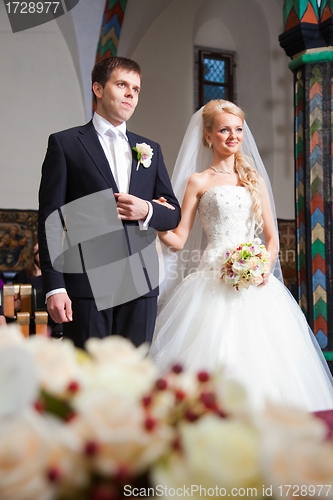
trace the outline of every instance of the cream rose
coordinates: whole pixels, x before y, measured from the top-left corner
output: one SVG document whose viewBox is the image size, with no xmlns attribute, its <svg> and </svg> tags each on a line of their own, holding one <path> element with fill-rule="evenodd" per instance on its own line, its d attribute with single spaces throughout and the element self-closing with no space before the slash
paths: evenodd
<svg viewBox="0 0 333 500">
<path fill-rule="evenodd" d="M 66 395 L 68 388 L 73 382 L 77 383 L 81 386 L 84 385 L 89 377 L 89 372 L 78 361 L 77 351 L 70 340 L 64 340 L 61 342 L 55 342 L 48 338 L 41 336 L 31 336 L 26 344 L 26 347 L 32 355 L 35 361 L 39 381 L 41 388 L 60 397 Z"/>
<path fill-rule="evenodd" d="M 13 345 L 0 349 L 0 418 L 9 418 L 14 415 L 18 415 L 27 408 L 33 405 L 39 393 L 37 375 L 37 371 L 30 353 L 21 345 Z"/>
<path fill-rule="evenodd" d="M 294 496 L 306 496 L 301 494 L 302 491 L 306 491 L 308 496 L 314 496 L 320 499 L 319 489 L 321 484 L 325 486 L 320 493 L 327 498 L 333 498 L 333 448 L 331 443 L 327 442 L 319 442 L 315 439 L 311 440 L 293 439 L 283 439 L 280 434 L 280 440 L 273 443 L 263 442 L 262 467 L 266 483 L 272 485 L 274 497 L 278 498 L 282 496 L 288 498 L 294 498 Z M 288 490 L 283 486 L 281 491 L 281 485 L 292 485 Z"/>
<path fill-rule="evenodd" d="M 148 344 L 143 344 L 137 348 L 127 339 L 116 335 L 114 336 L 109 336 L 102 339 L 92 337 L 85 342 L 85 347 L 91 356 L 99 363 L 107 363 L 114 362 L 124 364 L 136 364 L 144 359 L 149 349 Z"/>
<path fill-rule="evenodd" d="M 17 345 L 20 345 L 24 343 L 25 339 L 21 332 L 19 328 L 16 324 L 11 324 L 6 326 L 2 326 L 0 332 L 0 350 L 5 347 Z"/>
<path fill-rule="evenodd" d="M 47 478 L 47 461 L 50 452 L 49 437 L 44 421 L 40 415 L 33 411 L 26 411 L 19 416 L 9 419 L 2 419 L 0 423 L 0 496 L 1 500 L 30 500 L 34 499 L 43 500 L 51 500 L 55 498 L 55 490 L 51 483 Z"/>
<path fill-rule="evenodd" d="M 90 338 L 86 343 L 86 348 L 94 360 L 92 371 L 92 375 L 89 380 L 89 390 L 102 388 L 114 394 L 126 395 L 138 399 L 151 390 L 158 375 L 158 370 L 154 363 L 147 356 L 148 345 L 143 345 L 137 348 L 129 341 L 124 338 L 116 336 L 113 336 L 103 339 Z"/>
<path fill-rule="evenodd" d="M 261 420 L 261 456 L 262 468 L 265 478 L 265 483 L 273 485 L 273 492 L 276 497 L 284 496 L 290 498 L 297 494 L 301 495 L 300 488 L 303 484 L 303 490 L 308 492 L 310 496 L 316 496 L 319 490 L 317 485 L 328 485 L 322 494 L 328 498 L 333 498 L 333 448 L 331 443 L 325 440 L 326 428 L 324 423 L 309 413 L 296 408 L 268 404 Z M 281 489 L 281 485 L 292 485 L 288 492 L 286 488 Z"/>
<path fill-rule="evenodd" d="M 45 422 L 49 435 L 49 444 L 50 450 L 47 461 L 47 467 L 49 472 L 53 472 L 57 477 L 55 484 L 56 491 L 58 496 L 68 498 L 75 498 L 75 490 L 88 486 L 90 472 L 86 458 L 83 453 L 84 447 L 84 442 L 73 430 L 71 426 L 59 419 L 50 415 L 45 415 Z"/>
<path fill-rule="evenodd" d="M 241 384 L 236 381 L 226 377 L 222 370 L 216 381 L 215 388 L 217 399 L 222 409 L 231 414 L 238 415 L 243 415 L 249 413 L 248 398 L 247 393 L 245 389 Z"/>
<path fill-rule="evenodd" d="M 95 391 L 104 390 L 108 393 L 116 395 L 116 394 L 123 395 L 137 401 L 154 387 L 156 376 L 156 368 L 147 360 L 138 365 L 124 365 L 113 363 L 109 365 L 104 364 L 100 365 L 94 365 L 91 373 L 91 377 L 86 388 L 90 391 L 97 390 Z"/>
<path fill-rule="evenodd" d="M 219 418 L 212 415 L 207 415 L 194 424 L 185 423 L 181 426 L 180 435 L 184 452 L 182 458 L 171 458 L 163 463 L 156 465 L 153 469 L 153 478 L 154 482 L 163 480 L 168 487 L 179 487 L 179 480 L 183 477 L 182 485 L 197 485 L 207 489 L 211 488 L 226 489 L 226 495 L 231 496 L 232 488 L 257 488 L 257 499 L 262 497 L 262 480 L 259 461 L 259 439 L 255 428 L 239 421 Z M 232 497 L 238 498 L 235 493 L 233 489 Z M 219 494 L 211 496 L 218 498 Z M 196 497 L 200 498 L 199 491 Z"/>
<path fill-rule="evenodd" d="M 173 436 L 172 430 L 161 422 L 157 423 L 156 427 L 149 430 L 145 429 L 146 414 L 140 403 L 134 401 L 126 396 L 115 395 L 104 390 L 96 390 L 92 391 L 84 391 L 78 395 L 74 402 L 77 413 L 76 418 L 68 424 L 86 443 L 91 442 L 97 444 L 97 451 L 92 460 L 97 471 L 108 476 L 117 472 L 122 466 L 131 473 L 138 473 L 143 471 L 160 456 L 164 453 Z"/>
<path fill-rule="evenodd" d="M 274 438 L 278 433 L 298 439 L 316 439 L 321 442 L 326 437 L 326 427 L 323 422 L 310 413 L 294 406 L 278 404 L 267 402 L 263 411 L 257 420 L 259 426 L 262 434 L 270 438 Z"/>
</svg>

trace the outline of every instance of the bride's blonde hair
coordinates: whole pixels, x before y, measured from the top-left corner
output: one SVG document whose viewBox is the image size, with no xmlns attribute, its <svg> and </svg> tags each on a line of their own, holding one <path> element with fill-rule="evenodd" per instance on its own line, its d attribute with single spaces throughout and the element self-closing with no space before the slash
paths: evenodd
<svg viewBox="0 0 333 500">
<path fill-rule="evenodd" d="M 251 159 L 240 152 L 240 151 L 235 154 L 235 169 L 239 177 L 240 184 L 249 190 L 253 201 L 253 208 L 257 230 L 262 229 L 263 225 L 261 199 L 259 187 L 259 177 L 257 171 L 251 164 Z M 229 113 L 239 117 L 244 124 L 245 118 L 245 114 L 241 109 L 232 102 L 220 99 L 221 100 L 212 100 L 206 104 L 202 112 L 203 122 L 203 142 L 205 147 L 208 147 L 206 135 L 212 132 L 213 127 L 216 116 L 217 116 L 223 113 Z"/>
</svg>

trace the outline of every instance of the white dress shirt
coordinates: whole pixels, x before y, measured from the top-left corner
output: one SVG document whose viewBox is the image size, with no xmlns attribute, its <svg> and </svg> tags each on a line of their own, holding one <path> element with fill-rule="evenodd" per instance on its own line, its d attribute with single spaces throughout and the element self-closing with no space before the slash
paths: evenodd
<svg viewBox="0 0 333 500">
<path fill-rule="evenodd" d="M 113 126 L 112 124 L 96 113 L 95 112 L 92 121 L 100 142 L 110 166 L 111 171 L 119 189 L 119 192 L 128 193 L 130 179 L 132 160 L 132 154 L 126 133 L 126 122 L 124 122 L 117 127 Z"/>
</svg>

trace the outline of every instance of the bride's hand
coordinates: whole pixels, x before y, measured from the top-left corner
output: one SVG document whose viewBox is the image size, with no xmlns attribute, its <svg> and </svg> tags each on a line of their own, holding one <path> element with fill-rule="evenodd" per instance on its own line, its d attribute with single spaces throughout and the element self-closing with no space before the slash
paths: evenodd
<svg viewBox="0 0 333 500">
<path fill-rule="evenodd" d="M 269 281 L 269 277 L 270 273 L 265 273 L 263 277 L 263 281 L 262 282 L 259 286 L 263 286 L 267 284 Z"/>
<path fill-rule="evenodd" d="M 156 203 L 160 204 L 166 207 L 171 210 L 175 210 L 175 208 L 167 202 L 166 198 L 162 197 L 158 198 L 160 199 L 153 199 L 152 201 Z"/>
</svg>

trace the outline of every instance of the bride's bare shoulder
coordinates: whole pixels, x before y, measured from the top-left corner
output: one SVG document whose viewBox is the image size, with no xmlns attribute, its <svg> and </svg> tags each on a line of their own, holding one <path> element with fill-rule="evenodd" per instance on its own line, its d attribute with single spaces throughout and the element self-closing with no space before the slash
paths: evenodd
<svg viewBox="0 0 333 500">
<path fill-rule="evenodd" d="M 207 181 L 212 175 L 212 171 L 209 169 L 207 169 L 203 171 L 198 173 L 193 173 L 189 178 L 188 182 L 194 184 L 198 184 L 202 185 L 202 183 L 207 182 Z"/>
<path fill-rule="evenodd" d="M 194 194 L 199 199 L 204 191 L 206 191 L 206 186 L 211 184 L 210 178 L 211 176 L 211 172 L 207 170 L 204 171 L 199 173 L 194 173 L 189 177 L 187 185 L 187 192 Z"/>
</svg>

